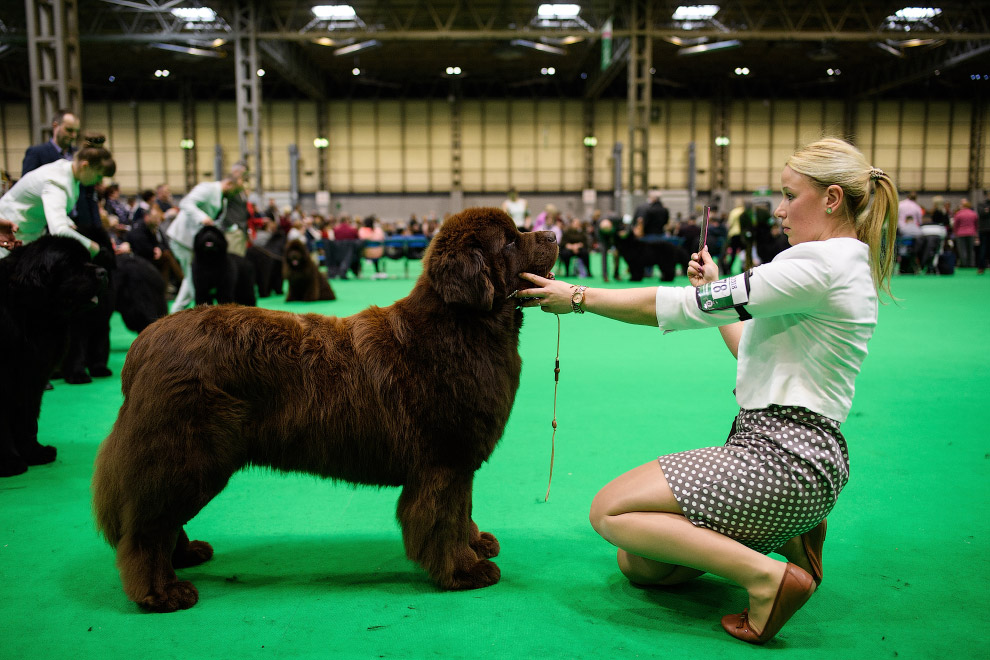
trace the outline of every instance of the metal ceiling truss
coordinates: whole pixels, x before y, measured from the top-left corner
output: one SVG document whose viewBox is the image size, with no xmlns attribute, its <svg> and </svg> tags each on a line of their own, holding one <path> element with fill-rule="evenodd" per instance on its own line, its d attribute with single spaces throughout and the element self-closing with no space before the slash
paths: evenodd
<svg viewBox="0 0 990 660">
<path fill-rule="evenodd" d="M 884 65 L 884 60 L 889 60 L 892 56 L 877 50 L 878 65 L 868 73 L 861 88 L 854 95 L 861 98 L 881 93 L 933 75 L 937 75 L 974 58 L 990 52 L 990 43 L 977 41 L 960 41 L 945 44 L 937 48 L 931 48 L 925 57 L 908 60 L 895 60 L 891 63 Z"/>
<path fill-rule="evenodd" d="M 369 34 L 380 40 L 500 40 L 520 37 L 551 38 L 567 33 L 599 39 L 605 21 L 614 14 L 614 38 L 628 37 L 633 33 L 628 3 L 590 2 L 582 9 L 580 25 L 536 21 L 534 3 L 499 2 L 495 3 L 421 1 L 400 7 L 389 0 L 379 0 L 357 6 L 359 23 L 346 27 L 339 22 L 315 20 L 306 3 L 266 3 L 267 9 L 257 27 L 259 40 L 307 41 L 322 36 L 343 40 L 368 38 Z M 652 9 L 651 22 L 645 27 L 647 35 L 654 38 L 675 37 L 682 39 L 736 39 L 754 41 L 873 41 L 891 39 L 990 40 L 990 22 L 986 2 L 956 2 L 932 19 L 910 23 L 886 20 L 901 3 L 867 1 L 851 2 L 777 0 L 759 4 L 743 0 L 722 0 L 718 14 L 713 19 L 689 23 L 676 21 L 655 2 L 648 3 Z M 215 24 L 192 24 L 170 14 L 180 0 L 165 2 L 125 0 L 100 0 L 107 8 L 90 13 L 89 23 L 83 27 L 84 40 L 152 41 L 191 38 L 212 39 L 229 37 L 229 19 L 238 3 L 191 3 L 212 8 L 218 13 Z M 108 31 L 108 17 L 115 17 L 118 29 Z"/>
</svg>

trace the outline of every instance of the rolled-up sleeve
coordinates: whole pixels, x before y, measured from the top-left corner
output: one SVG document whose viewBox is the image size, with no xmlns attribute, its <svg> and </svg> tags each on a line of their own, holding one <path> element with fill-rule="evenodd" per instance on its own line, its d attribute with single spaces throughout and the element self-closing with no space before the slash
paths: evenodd
<svg viewBox="0 0 990 660">
<path fill-rule="evenodd" d="M 817 251 L 804 249 L 799 245 L 781 254 L 772 262 L 756 267 L 747 275 L 738 275 L 733 278 L 741 289 L 745 277 L 745 300 L 736 307 L 730 306 L 723 309 L 703 310 L 698 287 L 657 287 L 656 306 L 658 325 L 664 331 L 720 326 L 751 317 L 765 317 L 808 312 L 819 306 L 830 285 L 830 266 Z"/>
</svg>

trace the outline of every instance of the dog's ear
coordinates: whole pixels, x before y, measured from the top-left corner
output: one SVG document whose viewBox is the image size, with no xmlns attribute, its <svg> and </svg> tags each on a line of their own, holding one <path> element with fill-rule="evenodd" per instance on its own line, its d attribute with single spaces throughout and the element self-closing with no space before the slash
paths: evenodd
<svg viewBox="0 0 990 660">
<path fill-rule="evenodd" d="M 447 304 L 460 304 L 484 311 L 491 311 L 494 300 L 494 288 L 490 275 L 490 270 L 480 249 L 473 248 L 464 250 L 434 251 L 428 262 L 427 271 L 433 287 Z"/>
</svg>

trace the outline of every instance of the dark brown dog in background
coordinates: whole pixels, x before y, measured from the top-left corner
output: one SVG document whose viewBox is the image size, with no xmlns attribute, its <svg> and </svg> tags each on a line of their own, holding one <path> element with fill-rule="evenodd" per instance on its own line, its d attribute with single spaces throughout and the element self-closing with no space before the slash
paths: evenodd
<svg viewBox="0 0 990 660">
<path fill-rule="evenodd" d="M 502 435 L 519 384 L 521 361 L 517 348 L 523 313 L 511 293 L 530 285 L 517 277 L 520 272 L 550 273 L 558 252 L 552 232 L 519 233 L 509 216 L 497 208 L 468 209 L 446 220 L 428 248 L 422 274 L 408 296 L 385 308 L 373 307 L 345 318 L 229 306 L 201 307 L 168 316 L 149 327 L 132 343 L 122 374 L 124 401 L 112 431 L 99 450 L 93 479 L 94 511 L 99 528 L 117 552 L 117 563 L 127 597 L 149 610 L 165 612 L 192 607 L 199 598 L 194 585 L 178 579 L 173 569 L 200 564 L 214 554 L 208 542 L 190 541 L 182 527 L 225 487 L 232 474 L 249 465 L 304 472 L 361 484 L 402 487 L 397 512 L 407 556 L 420 564 L 441 589 L 472 589 L 492 585 L 500 579 L 499 567 L 489 560 L 500 552 L 496 537 L 480 530 L 471 518 L 473 473 L 487 460 Z"/>
<path fill-rule="evenodd" d="M 310 302 L 322 300 L 336 300 L 336 296 L 326 277 L 322 276 L 316 264 L 311 257 L 305 243 L 297 239 L 287 242 L 283 262 L 283 276 L 289 285 L 286 297 L 286 302 L 299 301 Z"/>
</svg>

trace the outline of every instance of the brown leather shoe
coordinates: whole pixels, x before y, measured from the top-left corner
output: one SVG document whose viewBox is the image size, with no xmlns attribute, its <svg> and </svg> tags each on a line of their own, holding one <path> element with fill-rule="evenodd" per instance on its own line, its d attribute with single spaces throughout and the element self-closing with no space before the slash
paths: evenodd
<svg viewBox="0 0 990 660">
<path fill-rule="evenodd" d="M 788 563 L 770 612 L 769 617 L 761 632 L 757 633 L 750 627 L 747 608 L 740 614 L 731 614 L 723 617 L 721 623 L 726 632 L 738 639 L 754 644 L 763 644 L 773 638 L 798 609 L 804 605 L 815 590 L 813 578 L 805 571 L 796 565 Z"/>
<path fill-rule="evenodd" d="M 823 578 L 823 569 L 822 556 L 823 546 L 826 534 L 827 521 L 823 519 L 821 523 L 813 529 L 801 535 L 802 544 L 809 561 L 812 569 L 811 574 L 817 586 L 820 585 Z"/>
</svg>

